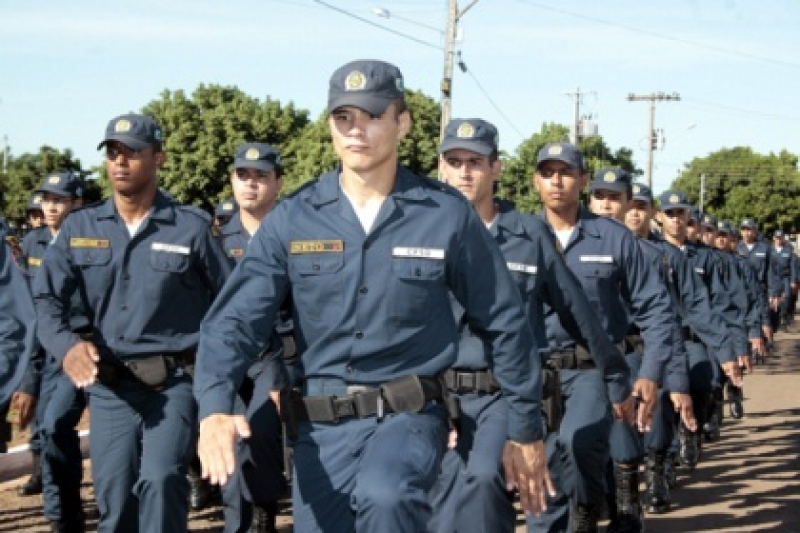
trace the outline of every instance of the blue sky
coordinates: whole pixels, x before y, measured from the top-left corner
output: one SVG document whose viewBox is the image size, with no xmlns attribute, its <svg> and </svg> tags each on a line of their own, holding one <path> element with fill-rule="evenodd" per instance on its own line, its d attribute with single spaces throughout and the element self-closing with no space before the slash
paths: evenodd
<svg viewBox="0 0 800 533">
<path fill-rule="evenodd" d="M 664 131 L 666 146 L 655 153 L 654 189 L 664 190 L 686 162 L 724 147 L 746 145 L 764 154 L 785 149 L 800 154 L 797 135 L 800 118 L 800 31 L 800 2 L 793 0 L 570 0 L 479 0 L 459 21 L 463 39 L 457 44 L 469 73 L 455 72 L 452 116 L 486 118 L 500 127 L 502 148 L 511 152 L 545 122 L 571 123 L 574 106 L 567 92 L 586 91 L 582 106 L 612 148 L 631 147 L 638 166 L 645 168 L 648 104 L 626 100 L 628 93 L 678 92 L 683 100 L 656 105 L 656 127 Z M 325 0 L 386 29 L 349 17 L 312 0 L 148 0 L 109 2 L 94 0 L 3 0 L 0 4 L 0 136 L 7 135 L 12 157 L 48 144 L 59 149 L 71 148 L 86 168 L 102 162 L 95 148 L 110 117 L 139 109 L 165 89 L 193 91 L 200 83 L 235 85 L 254 97 L 269 96 L 310 110 L 314 119 L 325 107 L 328 78 L 334 69 L 351 59 L 376 58 L 396 63 L 404 73 L 407 86 L 438 98 L 443 66 L 442 35 L 422 24 L 444 29 L 447 0 Z M 371 10 L 378 5 L 390 11 L 391 18 L 378 18 Z M 402 32 L 428 45 L 391 33 Z"/>
</svg>

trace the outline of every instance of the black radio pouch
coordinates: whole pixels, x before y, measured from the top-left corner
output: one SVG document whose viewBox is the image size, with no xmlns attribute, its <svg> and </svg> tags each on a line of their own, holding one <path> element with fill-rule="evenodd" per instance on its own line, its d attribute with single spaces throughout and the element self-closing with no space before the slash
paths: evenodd
<svg viewBox="0 0 800 533">
<path fill-rule="evenodd" d="M 164 357 L 159 355 L 150 357 L 125 361 L 125 366 L 137 380 L 146 386 L 156 390 L 160 390 L 167 379 L 168 373 L 167 365 Z"/>
<path fill-rule="evenodd" d="M 422 383 L 417 375 L 408 375 L 396 379 L 386 383 L 380 387 L 383 398 L 395 413 L 407 412 L 420 413 L 425 406 L 426 398 Z"/>
</svg>

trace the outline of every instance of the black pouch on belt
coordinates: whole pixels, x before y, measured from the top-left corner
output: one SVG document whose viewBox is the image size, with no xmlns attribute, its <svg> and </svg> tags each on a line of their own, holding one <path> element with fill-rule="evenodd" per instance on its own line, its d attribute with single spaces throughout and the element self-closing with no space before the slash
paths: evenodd
<svg viewBox="0 0 800 533">
<path fill-rule="evenodd" d="M 290 440 L 296 439 L 298 435 L 298 427 L 301 415 L 299 412 L 303 407 L 302 395 L 299 389 L 294 388 L 290 389 L 282 389 L 280 395 L 280 410 L 281 418 L 284 428 L 284 434 Z M 305 420 L 309 419 L 306 415 Z"/>
<path fill-rule="evenodd" d="M 394 412 L 412 412 L 416 413 L 421 412 L 425 405 L 426 399 L 426 395 L 418 375 L 407 375 L 386 383 L 380 387 L 381 391 L 383 397 Z"/>
<path fill-rule="evenodd" d="M 561 393 L 560 378 L 560 373 L 558 369 L 546 368 L 542 370 L 543 386 L 543 393 L 542 410 L 546 420 L 548 432 L 557 432 L 560 426 L 561 420 L 563 416 L 563 401 Z"/>
<path fill-rule="evenodd" d="M 159 355 L 145 358 L 131 360 L 124 362 L 127 368 L 135 378 L 143 384 L 156 390 L 160 390 L 167 378 L 167 366 L 164 357 Z"/>
</svg>

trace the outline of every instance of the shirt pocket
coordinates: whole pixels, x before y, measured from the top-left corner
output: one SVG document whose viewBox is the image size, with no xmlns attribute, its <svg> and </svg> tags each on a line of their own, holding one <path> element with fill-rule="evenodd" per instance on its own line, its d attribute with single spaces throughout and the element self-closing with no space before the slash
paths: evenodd
<svg viewBox="0 0 800 533">
<path fill-rule="evenodd" d="M 297 312 L 301 317 L 305 317 L 315 320 L 323 319 L 329 313 L 340 315 L 343 311 L 344 301 L 343 286 L 341 275 L 344 264 L 344 254 L 306 254 L 290 256 L 290 275 L 293 286 L 292 293 L 296 303 Z"/>
<path fill-rule="evenodd" d="M 616 274 L 616 269 L 613 264 L 599 263 L 582 263 L 578 272 L 584 287 L 587 298 L 594 304 L 601 307 L 608 301 L 613 298 L 619 298 L 620 289 Z"/>
<path fill-rule="evenodd" d="M 146 280 L 147 292 L 151 297 L 163 299 L 173 293 L 177 295 L 182 294 L 182 291 L 176 289 L 194 285 L 187 275 L 191 262 L 191 255 L 179 253 L 154 250 L 149 251 L 149 265 L 152 272 L 150 278 Z"/>
<path fill-rule="evenodd" d="M 392 284 L 389 295 L 390 315 L 395 322 L 402 324 L 416 325 L 426 322 L 432 311 L 438 306 L 434 305 L 441 296 L 440 292 L 444 292 L 445 261 L 427 258 L 419 258 L 393 257 L 392 262 L 392 271 L 393 275 Z"/>
<path fill-rule="evenodd" d="M 113 274 L 113 269 L 109 267 L 112 257 L 112 252 L 111 248 L 72 248 L 71 252 L 73 264 L 81 271 L 84 284 L 86 288 L 87 295 L 91 298 L 107 291 L 111 283 L 111 278 Z"/>
</svg>

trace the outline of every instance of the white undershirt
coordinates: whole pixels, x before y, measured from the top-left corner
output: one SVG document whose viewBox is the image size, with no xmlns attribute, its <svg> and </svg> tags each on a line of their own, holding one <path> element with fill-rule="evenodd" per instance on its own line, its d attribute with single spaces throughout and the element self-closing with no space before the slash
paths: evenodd
<svg viewBox="0 0 800 533">
<path fill-rule="evenodd" d="M 131 238 L 133 238 L 138 232 L 141 227 L 143 222 L 149 217 L 153 210 L 152 206 L 148 211 L 143 218 L 136 222 L 131 224 L 126 224 L 127 229 Z"/>
<path fill-rule="evenodd" d="M 497 222 L 499 218 L 499 214 L 496 214 L 494 218 L 492 220 L 487 223 L 485 223 L 486 228 L 491 231 L 495 227 Z"/>
<path fill-rule="evenodd" d="M 752 251 L 756 243 L 750 244 L 745 243 L 746 247 L 747 247 L 748 251 Z"/>
<path fill-rule="evenodd" d="M 573 227 L 563 230 L 553 230 L 561 246 L 561 250 L 565 250 L 575 229 L 574 225 Z"/>
<path fill-rule="evenodd" d="M 339 181 L 340 187 L 346 197 L 350 202 L 366 234 L 369 234 L 373 226 L 381 206 L 383 202 L 371 202 L 367 205 L 362 207 L 358 206 L 352 199 L 342 185 L 342 178 L 340 174 Z"/>
</svg>

